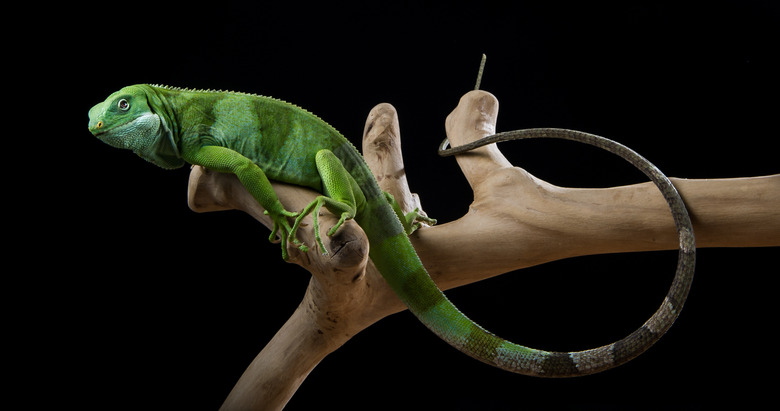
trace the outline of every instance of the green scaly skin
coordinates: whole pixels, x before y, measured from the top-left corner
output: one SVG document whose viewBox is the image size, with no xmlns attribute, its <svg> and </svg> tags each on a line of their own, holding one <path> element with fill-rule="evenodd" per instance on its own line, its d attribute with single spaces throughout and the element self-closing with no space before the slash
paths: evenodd
<svg viewBox="0 0 780 411">
<path fill-rule="evenodd" d="M 390 196 L 382 191 L 357 149 L 330 125 L 303 109 L 277 99 L 242 93 L 185 89 L 147 85 L 136 85 L 121 89 L 90 110 L 89 131 L 111 146 L 132 150 L 141 157 L 163 168 L 174 169 L 189 163 L 220 172 L 234 173 L 274 221 L 272 240 L 279 234 L 282 238 L 282 255 L 286 259 L 289 240 L 306 251 L 294 234 L 305 216 L 312 213 L 319 250 L 326 252 L 319 237 L 317 214 L 322 205 L 341 219 L 327 233 L 331 236 L 345 220 L 354 218 L 364 230 L 370 242 L 370 257 L 391 287 L 414 314 L 431 330 L 456 348 L 486 363 L 520 374 L 550 377 L 565 377 L 590 374 L 608 369 L 634 358 L 659 339 L 678 315 L 691 280 L 678 277 L 662 307 L 645 325 L 624 339 L 609 345 L 581 352 L 550 352 L 521 346 L 502 339 L 481 328 L 457 310 L 432 281 L 407 237 L 423 221 L 430 224 L 434 221 L 413 213 L 403 216 Z M 298 213 L 285 210 L 272 189 L 269 179 L 311 188 L 323 194 Z M 681 246 L 689 255 L 693 247 L 693 237 L 681 230 Z M 693 269 L 689 260 L 681 259 L 684 270 Z"/>
</svg>

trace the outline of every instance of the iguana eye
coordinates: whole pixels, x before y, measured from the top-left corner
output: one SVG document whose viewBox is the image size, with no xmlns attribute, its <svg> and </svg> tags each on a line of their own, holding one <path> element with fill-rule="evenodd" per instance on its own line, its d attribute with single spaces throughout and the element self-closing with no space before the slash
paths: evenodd
<svg viewBox="0 0 780 411">
<path fill-rule="evenodd" d="M 117 104 L 117 105 L 120 110 L 125 111 L 129 109 L 130 107 L 130 105 L 128 101 L 124 99 L 120 99 Z"/>
</svg>

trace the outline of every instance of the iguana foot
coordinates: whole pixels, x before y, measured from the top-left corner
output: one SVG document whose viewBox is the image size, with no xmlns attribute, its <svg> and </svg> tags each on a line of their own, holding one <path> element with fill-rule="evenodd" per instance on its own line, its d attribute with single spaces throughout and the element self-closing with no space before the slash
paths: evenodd
<svg viewBox="0 0 780 411">
<path fill-rule="evenodd" d="M 418 207 L 413 210 L 413 211 L 404 215 L 404 227 L 408 236 L 418 229 L 421 228 L 423 223 L 427 225 L 432 226 L 436 224 L 437 220 L 422 214 Z"/>
<path fill-rule="evenodd" d="M 387 192 L 384 192 L 386 199 L 401 222 L 407 235 L 411 234 L 418 229 L 422 227 L 422 223 L 429 225 L 436 225 L 437 220 L 428 217 L 421 212 L 419 208 L 415 208 L 411 213 L 404 214 L 399 205 L 391 194 Z"/>
<path fill-rule="evenodd" d="M 273 228 L 268 240 L 274 243 L 282 243 L 282 256 L 285 261 L 287 261 L 289 257 L 287 249 L 290 239 L 292 239 L 293 244 L 297 245 L 301 251 L 305 252 L 309 249 L 299 240 L 298 240 L 292 227 L 291 227 L 287 218 L 298 218 L 300 213 L 283 210 L 277 213 L 271 213 L 265 209 L 264 214 L 270 216 L 273 222 Z M 278 239 L 277 240 L 277 235 L 282 238 Z"/>
<path fill-rule="evenodd" d="M 339 221 L 328 230 L 327 235 L 332 236 L 342 226 L 345 221 L 354 217 L 354 211 L 348 205 L 341 203 L 326 196 L 319 196 L 303 209 L 297 216 L 291 231 L 291 235 L 295 235 L 302 222 L 303 218 L 310 214 L 312 215 L 314 236 L 318 247 L 323 255 L 329 254 L 321 238 L 319 227 L 319 213 L 323 205 L 330 211 L 336 214 L 340 215 Z"/>
</svg>

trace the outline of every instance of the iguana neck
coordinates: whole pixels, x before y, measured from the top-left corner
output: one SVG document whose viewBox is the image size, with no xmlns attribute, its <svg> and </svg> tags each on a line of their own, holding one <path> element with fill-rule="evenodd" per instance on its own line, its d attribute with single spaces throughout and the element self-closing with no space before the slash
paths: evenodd
<svg viewBox="0 0 780 411">
<path fill-rule="evenodd" d="M 152 108 L 163 120 L 166 126 L 170 131 L 172 139 L 177 142 L 180 139 L 179 126 L 174 110 L 169 99 L 170 96 L 166 94 L 167 90 L 158 87 L 147 85 L 139 85 L 144 88 L 147 94 L 149 103 Z"/>
<path fill-rule="evenodd" d="M 171 169 L 180 167 L 184 165 L 184 161 L 181 156 L 179 125 L 172 107 L 167 97 L 158 88 L 147 85 L 141 85 L 144 89 L 147 95 L 147 100 L 151 109 L 159 116 L 161 123 L 158 136 L 154 144 L 142 153 L 137 153 L 150 161 L 162 167 Z"/>
</svg>

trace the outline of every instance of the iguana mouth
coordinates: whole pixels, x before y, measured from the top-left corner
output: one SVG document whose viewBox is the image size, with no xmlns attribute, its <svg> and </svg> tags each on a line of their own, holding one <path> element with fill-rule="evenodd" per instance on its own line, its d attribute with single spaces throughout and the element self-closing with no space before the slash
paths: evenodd
<svg viewBox="0 0 780 411">
<path fill-rule="evenodd" d="M 105 122 L 99 121 L 95 126 L 90 128 L 90 130 L 94 136 L 104 135 L 106 133 L 119 131 L 132 124 L 137 121 L 141 120 L 145 118 L 145 116 L 141 116 L 132 119 L 126 122 L 109 129 L 101 129 L 105 126 Z"/>
<path fill-rule="evenodd" d="M 102 121 L 98 121 L 94 126 L 89 126 L 89 131 L 95 136 L 106 132 L 108 130 L 101 130 L 101 128 L 106 124 Z"/>
</svg>

